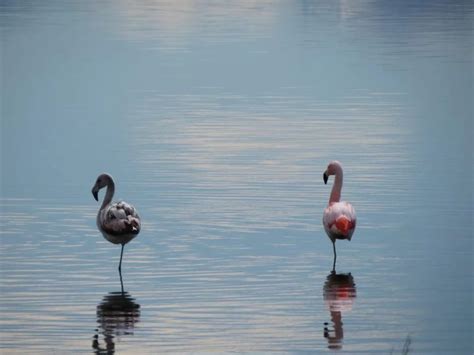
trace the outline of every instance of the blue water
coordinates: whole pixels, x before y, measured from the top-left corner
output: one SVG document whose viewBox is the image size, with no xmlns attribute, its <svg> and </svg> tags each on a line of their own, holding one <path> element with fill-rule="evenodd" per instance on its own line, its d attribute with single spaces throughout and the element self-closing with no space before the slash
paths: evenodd
<svg viewBox="0 0 474 355">
<path fill-rule="evenodd" d="M 85 353 L 282 352 L 388 354 L 410 353 L 467 354 L 473 353 L 473 206 L 472 107 L 473 87 L 473 2 L 414 1 L 242 1 L 231 3 L 207 1 L 5 1 L 0 4 L 1 50 L 1 134 L 0 353 Z M 141 234 L 125 247 L 122 269 L 124 295 L 117 269 L 121 249 L 102 238 L 94 223 L 98 207 L 90 192 L 97 175 L 105 170 L 115 177 L 117 196 L 137 206 L 143 222 Z M 336 275 L 332 275 L 332 246 L 320 222 L 331 190 L 321 179 L 329 160 L 341 160 L 345 171 L 342 197 L 353 204 L 359 217 L 352 242 L 338 241 Z"/>
</svg>

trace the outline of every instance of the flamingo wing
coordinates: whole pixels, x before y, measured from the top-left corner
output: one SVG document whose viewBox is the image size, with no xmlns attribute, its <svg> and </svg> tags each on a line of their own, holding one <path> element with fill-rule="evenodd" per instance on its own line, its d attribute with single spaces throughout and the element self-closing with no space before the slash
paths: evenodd
<svg viewBox="0 0 474 355">
<path fill-rule="evenodd" d="M 121 200 L 120 202 L 111 204 L 103 210 L 100 216 L 100 223 L 103 230 L 111 235 L 134 234 L 138 234 L 141 227 L 141 221 L 136 209 L 131 205 Z"/>
<path fill-rule="evenodd" d="M 355 211 L 351 204 L 344 202 L 337 202 L 330 205 L 325 209 L 323 217 L 323 224 L 327 233 L 331 238 L 340 239 L 346 239 L 350 240 L 356 226 L 356 216 Z"/>
</svg>

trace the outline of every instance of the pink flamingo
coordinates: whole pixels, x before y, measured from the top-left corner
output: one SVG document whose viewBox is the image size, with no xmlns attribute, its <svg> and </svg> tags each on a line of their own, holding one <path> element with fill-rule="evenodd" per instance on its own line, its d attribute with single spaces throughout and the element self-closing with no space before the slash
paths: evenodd
<svg viewBox="0 0 474 355">
<path fill-rule="evenodd" d="M 323 175 L 324 183 L 327 185 L 328 177 L 335 174 L 335 179 L 330 196 L 328 204 L 324 211 L 323 218 L 323 224 L 326 232 L 333 244 L 334 259 L 333 266 L 333 270 L 335 269 L 336 259 L 337 258 L 335 245 L 336 239 L 346 239 L 350 241 L 354 232 L 356 225 L 356 216 L 354 208 L 347 202 L 340 202 L 341 192 L 343 181 L 343 171 L 340 162 L 336 161 L 331 161 Z"/>
</svg>

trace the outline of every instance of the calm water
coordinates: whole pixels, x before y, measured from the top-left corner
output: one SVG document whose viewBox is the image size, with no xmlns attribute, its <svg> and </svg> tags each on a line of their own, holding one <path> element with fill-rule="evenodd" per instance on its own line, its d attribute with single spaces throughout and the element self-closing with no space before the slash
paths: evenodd
<svg viewBox="0 0 474 355">
<path fill-rule="evenodd" d="M 473 81 L 473 2 L 416 1 L 242 1 L 229 3 L 210 1 L 2 1 L 0 5 L 2 47 L 0 331 L 0 353 L 121 353 L 206 352 L 328 352 L 390 354 L 410 353 L 467 354 L 473 353 L 473 200 L 472 113 Z M 104 170 L 116 177 L 117 196 L 137 206 L 144 222 L 139 237 L 125 247 L 123 270 L 124 295 L 117 270 L 120 248 L 105 241 L 94 226 L 98 206 L 90 192 L 96 176 Z M 330 190 L 321 179 L 328 161 L 338 158 L 345 167 L 344 198 L 352 202 L 358 213 L 358 226 L 352 242 L 338 242 L 337 275 L 331 275 L 332 248 L 320 221 Z"/>
</svg>

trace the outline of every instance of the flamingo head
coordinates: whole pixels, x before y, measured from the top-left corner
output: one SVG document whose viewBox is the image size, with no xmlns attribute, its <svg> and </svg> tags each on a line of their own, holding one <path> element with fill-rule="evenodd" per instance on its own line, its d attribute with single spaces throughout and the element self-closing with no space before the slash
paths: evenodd
<svg viewBox="0 0 474 355">
<path fill-rule="evenodd" d="M 328 165 L 326 170 L 323 175 L 323 179 L 325 184 L 327 184 L 327 183 L 329 176 L 334 175 L 336 175 L 336 173 L 342 172 L 342 168 L 340 162 L 336 161 L 331 161 Z"/>
<path fill-rule="evenodd" d="M 99 190 L 109 185 L 110 181 L 112 180 L 110 175 L 104 173 L 100 175 L 99 175 L 92 189 L 92 193 L 96 201 L 98 201 L 98 194 Z"/>
</svg>

